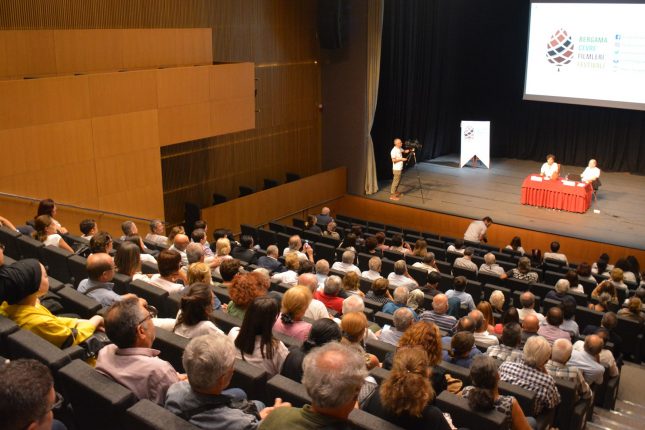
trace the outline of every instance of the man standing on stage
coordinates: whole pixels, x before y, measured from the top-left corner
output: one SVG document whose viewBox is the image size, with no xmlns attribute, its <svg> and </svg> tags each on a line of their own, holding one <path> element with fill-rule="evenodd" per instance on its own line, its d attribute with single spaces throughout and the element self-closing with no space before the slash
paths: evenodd
<svg viewBox="0 0 645 430">
<path fill-rule="evenodd" d="M 487 230 L 493 223 L 492 219 L 487 216 L 480 220 L 476 220 L 471 222 L 464 235 L 464 240 L 472 242 L 479 242 L 483 243 L 487 242 Z"/>
<path fill-rule="evenodd" d="M 400 181 L 404 162 L 408 159 L 403 157 L 403 153 L 409 153 L 409 150 L 402 150 L 402 143 L 401 139 L 397 138 L 394 141 L 394 146 L 391 152 L 391 157 L 393 165 L 393 179 L 391 187 L 391 191 L 390 200 L 398 201 L 401 193 L 397 191 Z"/>
</svg>

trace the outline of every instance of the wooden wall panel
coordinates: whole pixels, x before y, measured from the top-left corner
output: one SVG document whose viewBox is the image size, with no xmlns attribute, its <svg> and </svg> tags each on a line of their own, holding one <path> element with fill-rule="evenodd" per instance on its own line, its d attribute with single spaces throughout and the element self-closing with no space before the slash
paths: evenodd
<svg viewBox="0 0 645 430">
<path fill-rule="evenodd" d="M 160 145 L 164 146 L 174 144 L 180 142 L 185 142 L 211 136 L 210 111 L 210 103 L 206 103 L 190 104 L 179 106 L 163 108 L 159 108 L 159 129 Z"/>
<path fill-rule="evenodd" d="M 111 156 L 121 156 L 124 164 L 129 164 L 128 156 L 131 152 L 143 149 L 151 149 L 159 147 L 157 116 L 156 110 L 139 112 L 92 118 L 94 152 L 97 159 L 101 159 Z M 133 169 L 138 166 L 132 165 Z"/>
<path fill-rule="evenodd" d="M 125 68 L 122 47 L 125 43 L 123 30 L 114 29 L 99 30 L 54 30 L 57 68 L 56 74 L 117 70 Z"/>
<path fill-rule="evenodd" d="M 255 127 L 255 105 L 253 97 L 248 99 L 235 99 L 224 101 L 219 101 L 211 102 L 210 107 L 210 116 L 211 131 L 210 135 L 222 135 L 242 130 L 251 129 Z"/>
<path fill-rule="evenodd" d="M 222 67 L 220 66 L 202 66 L 200 67 L 184 67 L 170 68 L 157 71 L 158 87 L 158 105 L 160 108 L 190 104 L 195 104 L 209 101 L 209 90 L 210 86 L 209 79 L 211 69 Z"/>
<path fill-rule="evenodd" d="M 236 64 L 221 64 L 216 67 L 210 68 L 210 99 L 216 101 L 233 99 L 254 97 L 255 89 L 255 69 L 253 63 L 238 63 Z M 234 81 L 235 85 L 231 85 Z"/>
<path fill-rule="evenodd" d="M 2 56 L 0 59 L 0 76 L 31 76 L 51 74 L 56 68 L 56 57 L 55 53 L 53 32 L 48 30 L 36 30 L 34 31 L 0 31 L 0 44 Z"/>
<path fill-rule="evenodd" d="M 146 70 L 121 73 L 114 73 L 96 74 L 88 76 L 91 111 L 92 116 L 104 116 L 122 113 L 142 111 L 156 109 L 157 105 L 157 83 L 155 70 Z"/>
</svg>

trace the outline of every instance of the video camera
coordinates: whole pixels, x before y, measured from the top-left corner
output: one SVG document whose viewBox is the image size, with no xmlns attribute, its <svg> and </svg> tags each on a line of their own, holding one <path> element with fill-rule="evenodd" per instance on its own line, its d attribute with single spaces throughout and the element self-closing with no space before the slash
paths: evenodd
<svg viewBox="0 0 645 430">
<path fill-rule="evenodd" d="M 406 149 L 413 151 L 422 149 L 423 145 L 419 143 L 420 142 L 416 139 L 412 139 L 414 140 L 406 140 L 403 145 L 403 148 Z"/>
</svg>

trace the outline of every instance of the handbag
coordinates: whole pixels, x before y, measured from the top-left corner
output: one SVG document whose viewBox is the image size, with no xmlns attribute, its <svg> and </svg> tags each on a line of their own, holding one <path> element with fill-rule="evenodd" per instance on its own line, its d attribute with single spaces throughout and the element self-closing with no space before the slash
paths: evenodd
<svg viewBox="0 0 645 430">
<path fill-rule="evenodd" d="M 78 345 L 83 348 L 84 352 L 84 360 L 92 359 L 93 358 L 97 358 L 99 351 L 104 347 L 112 343 L 108 337 L 105 333 L 100 331 L 96 331 L 88 338 Z"/>
</svg>

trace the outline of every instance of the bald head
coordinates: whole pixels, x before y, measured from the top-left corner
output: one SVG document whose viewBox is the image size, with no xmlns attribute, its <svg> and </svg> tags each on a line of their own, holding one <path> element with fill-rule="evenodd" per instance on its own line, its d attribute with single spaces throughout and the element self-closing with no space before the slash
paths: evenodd
<svg viewBox="0 0 645 430">
<path fill-rule="evenodd" d="M 534 315 L 529 314 L 525 317 L 522 323 L 522 329 L 524 332 L 531 333 L 537 333 L 539 329 L 539 319 Z"/>
<path fill-rule="evenodd" d="M 482 312 L 478 310 L 474 310 L 470 312 L 469 312 L 468 316 L 474 320 L 475 324 L 475 331 L 478 332 L 484 332 L 487 328 L 487 324 L 484 324 L 485 321 Z"/>
<path fill-rule="evenodd" d="M 432 305 L 433 309 L 435 313 L 440 314 L 444 314 L 447 312 L 448 308 L 448 299 L 446 295 L 444 294 L 438 294 L 433 298 Z"/>
<path fill-rule="evenodd" d="M 176 249 L 180 251 L 185 251 L 187 247 L 190 242 L 190 240 L 188 236 L 184 234 L 177 234 L 174 239 L 173 244 Z"/>
<path fill-rule="evenodd" d="M 318 280 L 315 274 L 311 273 L 304 273 L 298 276 L 298 285 L 300 285 L 308 287 L 312 293 L 314 293 L 318 287 Z"/>
<path fill-rule="evenodd" d="M 330 209 L 327 207 L 323 207 L 321 211 L 321 214 L 324 215 L 329 215 L 330 213 Z"/>
<path fill-rule="evenodd" d="M 86 268 L 90 279 L 94 281 L 105 282 L 109 282 L 114 276 L 114 264 L 113 259 L 108 253 L 92 253 L 87 259 Z"/>
<path fill-rule="evenodd" d="M 604 345 L 603 339 L 599 336 L 595 334 L 589 335 L 585 338 L 584 347 L 585 351 L 591 355 L 598 356 L 602 350 Z"/>
</svg>

